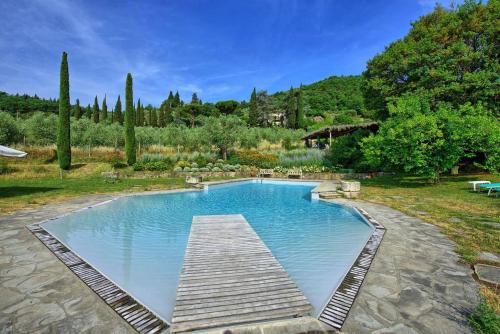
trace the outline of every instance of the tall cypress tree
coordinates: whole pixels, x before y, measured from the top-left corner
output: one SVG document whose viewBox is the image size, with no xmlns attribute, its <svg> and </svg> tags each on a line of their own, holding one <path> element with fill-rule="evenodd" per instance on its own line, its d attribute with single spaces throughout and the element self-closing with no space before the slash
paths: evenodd
<svg viewBox="0 0 500 334">
<path fill-rule="evenodd" d="M 104 123 L 107 119 L 108 113 L 106 99 L 106 95 L 105 98 L 103 100 L 101 113 L 100 120 L 104 121 Z"/>
<path fill-rule="evenodd" d="M 174 107 L 179 107 L 181 105 L 181 101 L 180 96 L 178 91 L 176 91 L 174 98 Z"/>
<path fill-rule="evenodd" d="M 85 111 L 85 117 L 89 119 L 93 118 L 92 117 L 92 110 L 90 104 L 88 104 Z"/>
<path fill-rule="evenodd" d="M 288 93 L 287 100 L 286 110 L 285 111 L 286 125 L 288 128 L 295 129 L 296 127 L 297 106 L 296 101 L 295 93 L 292 87 L 291 87 Z"/>
<path fill-rule="evenodd" d="M 134 127 L 135 121 L 135 116 L 133 100 L 133 96 L 132 77 L 128 72 L 126 80 L 126 90 L 125 97 L 126 101 L 125 110 L 125 151 L 127 163 L 129 165 L 133 165 L 136 161 L 136 150 L 135 131 Z"/>
<path fill-rule="evenodd" d="M 69 79 L 69 72 L 67 58 L 67 53 L 63 51 L 60 69 L 60 84 L 59 107 L 58 132 L 57 135 L 57 155 L 60 168 L 67 171 L 71 166 L 71 153 L 70 130 L 70 110 Z"/>
<path fill-rule="evenodd" d="M 160 107 L 158 115 L 158 126 L 162 128 L 165 127 L 166 124 L 165 119 L 165 105 L 162 109 L 162 107 Z"/>
<path fill-rule="evenodd" d="M 256 89 L 254 88 L 251 95 L 250 100 L 249 120 L 248 122 L 251 127 L 254 127 L 258 125 L 258 117 L 257 104 Z"/>
<path fill-rule="evenodd" d="M 175 100 L 172 91 L 170 91 L 167 99 L 167 103 L 168 103 L 170 108 L 174 107 L 173 106 L 174 100 Z"/>
<path fill-rule="evenodd" d="M 76 99 L 76 104 L 75 109 L 74 116 L 76 119 L 80 119 L 82 115 L 82 110 L 81 108 L 79 99 Z"/>
<path fill-rule="evenodd" d="M 158 123 L 157 112 L 155 108 L 154 107 L 151 111 L 151 116 L 150 123 L 151 121 L 151 126 L 156 127 L 158 127 Z"/>
<path fill-rule="evenodd" d="M 99 123 L 99 115 L 100 111 L 99 110 L 99 106 L 97 96 L 95 98 L 93 107 L 92 112 L 92 116 L 94 123 Z"/>
<path fill-rule="evenodd" d="M 303 104 L 302 91 L 302 83 L 297 93 L 297 117 L 296 115 L 297 128 L 305 128 L 304 108 Z"/>
<path fill-rule="evenodd" d="M 199 100 L 197 95 L 195 91 L 192 95 L 191 105 L 192 104 L 199 104 Z"/>
<path fill-rule="evenodd" d="M 120 94 L 115 105 L 114 112 L 114 117 L 113 121 L 118 123 L 123 124 L 122 106 L 120 98 Z"/>
</svg>

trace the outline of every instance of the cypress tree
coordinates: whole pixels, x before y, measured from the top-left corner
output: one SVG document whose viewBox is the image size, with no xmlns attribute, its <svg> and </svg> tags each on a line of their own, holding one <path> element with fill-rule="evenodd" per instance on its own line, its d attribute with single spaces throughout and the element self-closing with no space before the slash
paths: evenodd
<svg viewBox="0 0 500 334">
<path fill-rule="evenodd" d="M 173 122 L 173 118 L 172 109 L 171 107 L 167 105 L 164 111 L 165 117 L 165 125 Z"/>
<path fill-rule="evenodd" d="M 174 105 L 172 106 L 176 107 L 179 107 L 181 104 L 180 96 L 178 91 L 176 91 L 176 93 L 174 97 Z"/>
<path fill-rule="evenodd" d="M 95 98 L 92 112 L 92 116 L 94 123 L 99 123 L 99 115 L 100 111 L 99 110 L 99 106 L 97 96 Z"/>
<path fill-rule="evenodd" d="M 303 104 L 302 91 L 302 83 L 297 93 L 297 117 L 296 115 L 297 128 L 305 128 L 305 121 L 303 108 L 304 108 Z"/>
<path fill-rule="evenodd" d="M 85 116 L 89 119 L 93 118 L 92 117 L 92 110 L 90 104 L 88 104 L 87 108 L 86 106 Z"/>
<path fill-rule="evenodd" d="M 172 92 L 173 91 L 170 91 L 168 96 L 167 100 L 166 100 L 169 107 L 172 108 L 173 106 L 174 100 L 174 96 Z"/>
<path fill-rule="evenodd" d="M 74 116 L 76 119 L 80 119 L 82 115 L 82 112 L 79 99 L 76 99 L 76 103 Z"/>
<path fill-rule="evenodd" d="M 159 110 L 158 117 L 158 126 L 162 128 L 165 127 L 166 123 L 165 122 L 165 113 L 164 108 L 161 107 Z"/>
<path fill-rule="evenodd" d="M 286 125 L 288 128 L 295 129 L 296 127 L 297 106 L 295 94 L 293 88 L 291 87 L 288 94 L 287 98 L 287 102 L 285 114 L 286 120 Z"/>
<path fill-rule="evenodd" d="M 122 107 L 120 98 L 120 94 L 115 105 L 114 112 L 114 117 L 113 121 L 116 122 L 120 123 L 122 126 L 123 122 Z"/>
<path fill-rule="evenodd" d="M 155 108 L 154 107 L 151 111 L 151 126 L 156 127 L 158 127 L 158 122 L 157 113 Z"/>
<path fill-rule="evenodd" d="M 192 95 L 191 105 L 192 104 L 199 104 L 199 100 L 195 91 Z"/>
<path fill-rule="evenodd" d="M 257 126 L 258 122 L 258 118 L 257 103 L 256 89 L 254 88 L 251 95 L 250 102 L 249 118 L 248 122 L 251 127 L 253 127 Z"/>
<path fill-rule="evenodd" d="M 71 165 L 71 153 L 70 130 L 70 110 L 69 79 L 69 72 L 67 58 L 67 53 L 63 51 L 60 69 L 60 84 L 59 107 L 58 132 L 57 137 L 57 155 L 60 168 L 67 171 Z"/>
<path fill-rule="evenodd" d="M 132 76 L 128 72 L 126 80 L 126 90 L 125 97 L 126 101 L 125 110 L 125 151 L 127 163 L 129 165 L 133 165 L 136 161 L 136 152 L 135 131 L 134 127 L 135 121 L 135 115 L 133 101 L 133 97 Z"/>
<path fill-rule="evenodd" d="M 105 122 L 107 119 L 108 113 L 106 99 L 106 95 L 105 98 L 103 100 L 101 114 L 100 119 Z"/>
</svg>

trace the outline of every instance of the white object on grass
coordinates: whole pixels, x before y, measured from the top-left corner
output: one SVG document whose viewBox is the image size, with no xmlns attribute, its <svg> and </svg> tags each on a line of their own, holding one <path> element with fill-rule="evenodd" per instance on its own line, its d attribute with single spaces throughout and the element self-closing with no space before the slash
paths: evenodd
<svg viewBox="0 0 500 334">
<path fill-rule="evenodd" d="M 0 145 L 0 156 L 12 157 L 16 157 L 21 158 L 26 156 L 27 154 L 27 153 L 17 150 L 4 146 Z"/>
</svg>

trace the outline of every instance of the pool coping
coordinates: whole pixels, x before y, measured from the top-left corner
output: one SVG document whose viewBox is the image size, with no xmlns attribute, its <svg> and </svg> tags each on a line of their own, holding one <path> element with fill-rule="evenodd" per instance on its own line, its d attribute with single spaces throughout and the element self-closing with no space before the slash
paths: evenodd
<svg viewBox="0 0 500 334">
<path fill-rule="evenodd" d="M 202 182 L 203 188 L 183 188 L 133 193 L 124 193 L 118 194 L 111 199 L 70 211 L 60 215 L 24 226 L 69 269 L 123 319 L 139 333 L 158 333 L 170 327 L 170 322 L 157 314 L 144 305 L 141 301 L 134 297 L 98 270 L 41 226 L 45 222 L 56 220 L 74 213 L 104 205 L 124 197 L 141 196 L 190 192 L 200 192 L 213 185 L 219 185 L 242 182 L 265 180 L 287 182 L 321 183 L 326 180 L 289 179 L 279 178 L 260 178 L 255 177 Z M 374 230 L 363 248 L 351 267 L 346 273 L 340 284 L 333 290 L 329 301 L 316 318 L 326 324 L 340 330 L 348 315 L 385 233 L 385 228 L 363 209 L 345 204 L 355 210 Z M 109 298 L 110 293 L 114 294 L 116 298 Z M 319 199 L 330 204 L 329 200 Z"/>
</svg>

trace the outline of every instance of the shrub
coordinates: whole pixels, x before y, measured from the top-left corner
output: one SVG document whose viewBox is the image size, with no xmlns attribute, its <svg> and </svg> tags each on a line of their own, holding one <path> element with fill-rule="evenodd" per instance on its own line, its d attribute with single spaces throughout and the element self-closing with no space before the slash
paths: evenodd
<svg viewBox="0 0 500 334">
<path fill-rule="evenodd" d="M 156 153 L 143 153 L 140 158 L 140 161 L 146 163 L 150 162 L 163 161 L 168 159 L 168 158 L 160 154 Z"/>
<path fill-rule="evenodd" d="M 150 171 L 164 171 L 168 170 L 170 166 L 166 163 L 164 161 L 160 161 L 146 162 L 138 161 L 140 162 L 136 162 L 133 166 L 134 171 L 145 171 L 143 170 Z"/>
<path fill-rule="evenodd" d="M 15 119 L 9 114 L 5 112 L 0 112 L 0 144 L 8 144 L 13 143 L 18 141 L 19 137 L 19 130 L 16 123 Z"/>
<path fill-rule="evenodd" d="M 183 168 L 179 166 L 176 167 L 172 170 L 175 172 L 182 172 L 183 170 Z"/>
<path fill-rule="evenodd" d="M 191 172 L 198 172 L 199 170 L 200 169 L 196 167 L 192 167 L 191 170 Z"/>
<path fill-rule="evenodd" d="M 198 168 L 198 164 L 196 162 L 192 162 L 194 163 L 191 163 L 191 167 L 194 168 Z"/>
<path fill-rule="evenodd" d="M 190 163 L 184 160 L 181 160 L 177 162 L 176 167 L 187 168 L 185 167 L 189 167 L 192 165 L 188 164 Z"/>
<path fill-rule="evenodd" d="M 109 162 L 112 168 L 117 168 L 115 169 L 123 168 L 127 166 L 118 156 L 113 156 L 110 160 Z"/>
<path fill-rule="evenodd" d="M 200 169 L 199 167 L 199 172 L 208 172 L 211 170 L 209 168 L 205 167 L 201 167 Z"/>
<path fill-rule="evenodd" d="M 191 168 L 189 167 L 184 167 L 183 170 L 183 172 L 191 172 Z"/>
<path fill-rule="evenodd" d="M 487 334 L 491 333 L 498 334 L 500 333 L 500 317 L 495 311 L 487 302 L 484 297 L 481 297 L 480 303 L 478 304 L 473 313 L 468 316 L 467 319 L 469 323 L 474 329 L 476 333 L 481 334 Z"/>
<path fill-rule="evenodd" d="M 263 153 L 256 151 L 247 150 L 245 151 L 240 151 L 233 155 L 230 160 L 231 164 L 240 164 L 260 167 L 261 168 L 272 168 L 277 165 L 278 157 L 272 154 Z"/>
<path fill-rule="evenodd" d="M 217 167 L 213 167 L 211 171 L 214 172 L 222 172 L 222 169 L 216 166 Z"/>
</svg>

